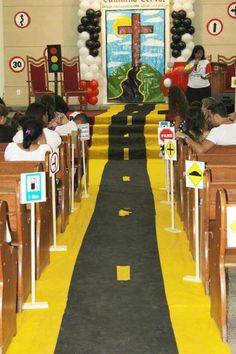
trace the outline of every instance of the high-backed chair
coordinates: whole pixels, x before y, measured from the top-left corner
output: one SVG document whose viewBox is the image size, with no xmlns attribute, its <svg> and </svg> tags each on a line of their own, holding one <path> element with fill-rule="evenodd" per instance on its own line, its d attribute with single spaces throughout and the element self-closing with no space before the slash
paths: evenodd
<svg viewBox="0 0 236 354">
<path fill-rule="evenodd" d="M 235 88 L 231 88 L 231 78 L 236 75 L 236 56 L 233 56 L 229 58 L 227 58 L 222 55 L 218 55 L 218 62 L 226 65 L 225 79 L 224 84 L 225 82 L 224 92 L 234 92 Z"/>
<path fill-rule="evenodd" d="M 37 59 L 33 58 L 34 57 L 27 56 L 27 76 L 28 90 L 29 104 L 31 103 L 31 99 L 32 97 L 36 98 L 38 96 L 46 94 L 53 93 L 53 91 L 50 91 L 49 88 L 48 73 L 47 62 L 46 57 L 42 57 Z"/>
<path fill-rule="evenodd" d="M 79 57 L 74 57 L 71 59 L 67 59 L 69 58 L 62 57 L 62 65 L 61 84 L 61 88 L 62 90 L 61 95 L 65 97 L 66 103 L 69 104 L 69 97 L 78 97 L 81 110 L 84 106 L 85 110 L 87 107 L 87 103 L 88 91 L 87 87 L 81 87 L 80 64 L 80 62 Z"/>
</svg>

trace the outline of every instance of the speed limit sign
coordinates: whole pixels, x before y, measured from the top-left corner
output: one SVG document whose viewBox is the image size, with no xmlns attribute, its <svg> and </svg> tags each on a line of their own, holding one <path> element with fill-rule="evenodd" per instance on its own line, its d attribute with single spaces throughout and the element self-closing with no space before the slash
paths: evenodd
<svg viewBox="0 0 236 354">
<path fill-rule="evenodd" d="M 25 61 L 22 57 L 18 57 L 17 56 L 10 58 L 9 62 L 9 66 L 12 71 L 16 73 L 18 73 L 24 70 L 25 66 Z"/>
</svg>

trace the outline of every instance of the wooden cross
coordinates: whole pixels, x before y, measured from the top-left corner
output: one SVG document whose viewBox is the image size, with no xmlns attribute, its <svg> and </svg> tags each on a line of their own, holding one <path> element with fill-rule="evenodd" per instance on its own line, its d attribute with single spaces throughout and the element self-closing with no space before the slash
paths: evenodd
<svg viewBox="0 0 236 354">
<path fill-rule="evenodd" d="M 140 23 L 140 14 L 134 13 L 132 15 L 131 26 L 118 26 L 118 34 L 131 34 L 132 36 L 132 66 L 138 69 L 140 66 L 140 49 L 141 45 L 140 40 L 140 35 L 143 33 L 153 33 L 153 26 L 141 26 Z"/>
</svg>

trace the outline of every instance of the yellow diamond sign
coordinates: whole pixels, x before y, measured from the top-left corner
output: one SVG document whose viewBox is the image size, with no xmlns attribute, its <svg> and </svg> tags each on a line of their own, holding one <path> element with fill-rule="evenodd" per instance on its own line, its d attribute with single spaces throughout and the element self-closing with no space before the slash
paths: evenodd
<svg viewBox="0 0 236 354">
<path fill-rule="evenodd" d="M 187 170 L 187 178 L 191 181 L 194 186 L 194 187 L 198 187 L 199 185 L 203 180 L 203 170 L 200 168 L 198 163 L 191 161 L 193 162 L 189 168 Z"/>
<path fill-rule="evenodd" d="M 236 233 L 236 219 L 230 226 L 231 230 L 235 233 Z"/>
</svg>

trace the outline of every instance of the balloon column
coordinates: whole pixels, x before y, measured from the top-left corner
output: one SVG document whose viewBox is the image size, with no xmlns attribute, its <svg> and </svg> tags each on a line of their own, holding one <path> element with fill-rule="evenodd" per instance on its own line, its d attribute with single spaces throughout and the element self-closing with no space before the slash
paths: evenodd
<svg viewBox="0 0 236 354">
<path fill-rule="evenodd" d="M 192 52 L 193 46 L 194 48 L 193 36 L 195 29 L 192 24 L 192 19 L 194 18 L 195 14 L 193 10 L 193 4 L 196 0 L 174 0 L 173 3 L 171 15 L 172 19 L 172 26 L 170 30 L 172 37 L 172 41 L 170 45 L 172 51 L 171 52 L 172 56 L 171 61 L 185 62 L 190 56 Z"/>
<path fill-rule="evenodd" d="M 79 4 L 79 9 L 77 13 L 79 18 L 79 23 L 77 27 L 78 35 L 77 47 L 79 48 L 80 64 L 81 76 L 82 80 L 80 86 L 82 88 L 88 88 L 88 95 L 87 100 L 89 104 L 95 105 L 98 101 L 97 97 L 99 93 L 98 86 L 99 86 L 98 82 L 100 75 L 99 71 L 101 63 L 100 50 L 101 44 L 99 40 L 99 35 L 101 31 L 100 20 L 101 20 L 100 1 L 98 0 L 82 0 Z M 85 103 L 86 97 L 81 96 L 80 99 L 81 103 Z"/>
</svg>

